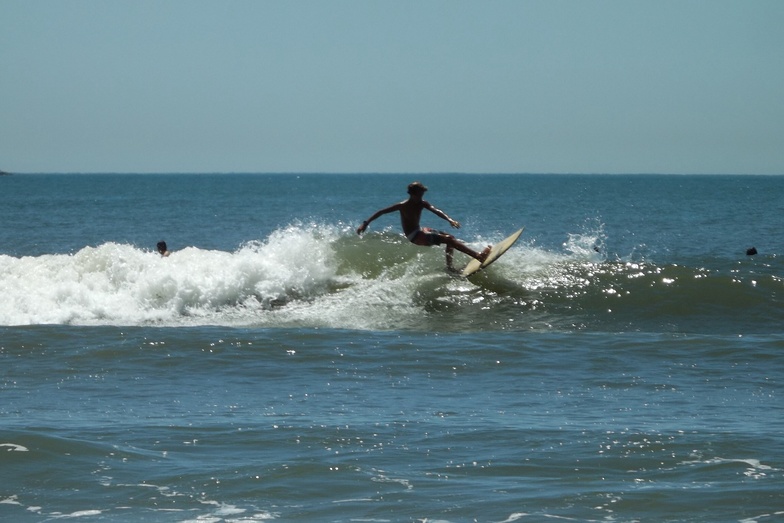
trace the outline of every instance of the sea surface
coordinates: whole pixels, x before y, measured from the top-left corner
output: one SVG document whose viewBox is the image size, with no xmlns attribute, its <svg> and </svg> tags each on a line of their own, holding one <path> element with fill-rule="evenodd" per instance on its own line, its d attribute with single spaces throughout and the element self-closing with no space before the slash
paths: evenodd
<svg viewBox="0 0 784 523">
<path fill-rule="evenodd" d="M 310 174 L 28 174 L 0 176 L 0 521 L 159 522 L 720 522 L 763 523 L 784 521 L 784 176 L 754 176 L 372 174 Z M 468 280 L 446 271 L 442 247 L 415 247 L 403 237 L 397 215 L 382 215 L 361 238 L 354 230 L 375 211 L 405 198 L 407 184 L 417 179 L 430 187 L 425 198 L 463 224 L 459 230 L 425 210 L 422 225 L 447 230 L 478 250 L 525 226 L 519 242 L 495 263 Z M 154 249 L 164 239 L 173 253 L 164 259 Z"/>
</svg>

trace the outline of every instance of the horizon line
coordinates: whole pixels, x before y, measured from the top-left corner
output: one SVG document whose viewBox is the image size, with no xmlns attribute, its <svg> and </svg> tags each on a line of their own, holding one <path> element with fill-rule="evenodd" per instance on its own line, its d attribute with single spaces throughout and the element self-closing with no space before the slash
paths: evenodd
<svg viewBox="0 0 784 523">
<path fill-rule="evenodd" d="M 717 173 L 703 172 L 699 173 L 649 172 L 642 171 L 638 172 L 498 172 L 486 171 L 482 172 L 470 171 L 309 171 L 44 171 L 10 172 L 0 170 L 0 175 L 293 175 L 297 176 L 302 175 L 308 176 L 317 175 L 347 176 L 368 175 L 392 176 L 413 175 L 445 175 L 468 176 L 486 175 L 507 176 L 783 176 L 784 172 L 780 173 Z"/>
</svg>

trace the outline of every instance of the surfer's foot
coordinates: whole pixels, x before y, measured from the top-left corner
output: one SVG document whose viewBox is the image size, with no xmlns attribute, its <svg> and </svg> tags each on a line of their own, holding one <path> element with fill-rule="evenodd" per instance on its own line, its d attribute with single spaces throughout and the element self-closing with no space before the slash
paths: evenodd
<svg viewBox="0 0 784 523">
<path fill-rule="evenodd" d="M 487 246 L 479 255 L 478 260 L 483 263 L 487 258 L 491 252 L 492 246 Z"/>
</svg>

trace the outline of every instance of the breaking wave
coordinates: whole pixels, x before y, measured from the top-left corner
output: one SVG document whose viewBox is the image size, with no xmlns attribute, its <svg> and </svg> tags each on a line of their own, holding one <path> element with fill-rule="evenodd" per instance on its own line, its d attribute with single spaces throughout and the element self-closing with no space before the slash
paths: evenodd
<svg viewBox="0 0 784 523">
<path fill-rule="evenodd" d="M 783 316 L 781 263 L 775 256 L 723 266 L 710 260 L 695 260 L 694 267 L 637 260 L 607 259 L 602 230 L 571 235 L 558 253 L 539 248 L 524 238 L 493 266 L 466 280 L 445 271 L 442 249 L 414 247 L 399 234 L 390 231 L 372 232 L 360 239 L 348 225 L 295 224 L 275 231 L 264 240 L 249 242 L 232 252 L 185 248 L 164 259 L 154 252 L 126 244 L 109 243 L 85 247 L 74 253 L 17 258 L 0 254 L 0 325 L 66 324 L 79 325 L 216 325 L 254 327 L 302 327 L 389 330 L 400 329 L 448 331 L 519 330 L 532 329 L 679 332 L 772 332 Z M 501 240 L 501 235 L 469 241 L 475 247 Z"/>
</svg>

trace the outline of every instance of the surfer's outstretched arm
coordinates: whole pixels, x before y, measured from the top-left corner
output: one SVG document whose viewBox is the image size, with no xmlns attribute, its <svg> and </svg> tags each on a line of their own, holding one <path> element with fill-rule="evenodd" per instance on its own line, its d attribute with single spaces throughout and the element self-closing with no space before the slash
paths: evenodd
<svg viewBox="0 0 784 523">
<path fill-rule="evenodd" d="M 364 221 L 362 223 L 357 229 L 357 234 L 362 234 L 367 228 L 370 223 L 382 215 L 397 211 L 399 211 L 402 205 L 402 202 L 400 202 L 375 212 L 371 217 Z"/>
<path fill-rule="evenodd" d="M 457 221 L 448 216 L 445 212 L 437 208 L 428 202 L 424 201 L 424 207 L 433 213 L 437 216 L 449 222 L 453 228 L 460 228 L 461 224 Z"/>
</svg>

